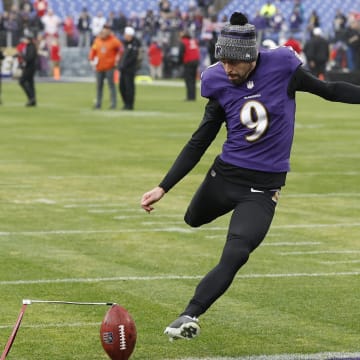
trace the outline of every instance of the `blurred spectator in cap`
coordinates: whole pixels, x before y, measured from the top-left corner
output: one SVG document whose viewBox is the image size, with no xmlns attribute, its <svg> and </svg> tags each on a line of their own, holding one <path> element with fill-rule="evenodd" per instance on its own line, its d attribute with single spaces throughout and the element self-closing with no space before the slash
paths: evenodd
<svg viewBox="0 0 360 360">
<path fill-rule="evenodd" d="M 142 50 L 140 41 L 135 37 L 135 28 L 127 26 L 124 31 L 124 53 L 121 59 L 119 66 L 120 76 L 119 89 L 121 97 L 123 101 L 123 110 L 134 110 L 135 92 L 135 76 L 138 69 L 141 64 L 139 64 L 139 54 Z"/>
<path fill-rule="evenodd" d="M 327 39 L 323 35 L 321 28 L 317 27 L 313 29 L 311 38 L 305 43 L 304 49 L 304 53 L 306 57 L 309 69 L 314 75 L 323 80 L 325 77 L 326 65 L 329 60 L 330 51 L 329 47 L 329 43 Z"/>
<path fill-rule="evenodd" d="M 19 80 L 19 84 L 24 91 L 27 97 L 28 101 L 25 106 L 31 107 L 36 106 L 36 94 L 34 80 L 37 67 L 37 50 L 36 46 L 34 42 L 34 34 L 29 31 L 25 31 L 25 36 L 23 40 L 24 44 L 23 48 L 21 50 L 21 62 L 22 72 L 21 76 Z"/>
</svg>

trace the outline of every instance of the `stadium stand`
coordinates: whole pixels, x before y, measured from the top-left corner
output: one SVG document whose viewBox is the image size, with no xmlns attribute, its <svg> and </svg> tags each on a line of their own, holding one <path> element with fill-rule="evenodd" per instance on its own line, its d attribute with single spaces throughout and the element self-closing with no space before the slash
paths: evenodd
<svg viewBox="0 0 360 360">
<path fill-rule="evenodd" d="M 315 10 L 319 16 L 321 28 L 326 35 L 331 35 L 332 33 L 333 20 L 337 9 L 341 9 L 344 14 L 347 14 L 353 11 L 360 12 L 360 0 L 333 0 L 329 1 L 319 0 L 302 0 L 302 3 L 304 11 L 304 16 L 303 31 L 306 25 L 312 11 Z M 247 14 L 250 20 L 256 14 L 267 1 L 265 0 L 233 0 L 220 11 L 219 15 L 220 19 L 224 15 L 229 17 L 234 11 L 241 11 Z M 284 0 L 282 1 L 273 1 L 277 8 L 280 10 L 286 21 L 288 21 L 292 12 L 293 0 Z"/>
<path fill-rule="evenodd" d="M 99 0 L 95 1 L 91 0 L 84 1 L 62 0 L 50 0 L 49 4 L 56 14 L 63 18 L 69 14 L 79 14 L 82 8 L 86 7 L 91 14 L 95 14 L 101 11 L 106 16 L 111 11 L 117 12 L 121 10 L 128 17 L 134 14 L 136 14 L 140 16 L 145 14 L 146 10 L 150 9 L 154 11 L 158 11 L 158 0 L 138 0 L 134 1 L 122 0 Z M 171 0 L 172 9 L 179 7 L 181 11 L 185 11 L 189 8 L 190 1 L 176 0 Z"/>
<path fill-rule="evenodd" d="M 84 6 L 92 16 L 100 12 L 107 17 L 110 11 L 117 13 L 121 11 L 128 17 L 138 16 L 143 17 L 148 9 L 158 12 L 159 0 L 139 0 L 135 1 L 121 0 L 99 0 L 95 1 L 91 0 L 76 1 L 70 0 L 49 0 L 49 4 L 56 14 L 64 19 L 67 15 L 71 14 L 76 18 Z M 325 35 L 331 36 L 333 32 L 333 20 L 337 9 L 341 9 L 345 15 L 353 11 L 360 12 L 360 0 L 333 0 L 329 1 L 319 0 L 302 0 L 302 4 L 304 12 L 304 21 L 300 30 L 304 31 L 307 25 L 308 20 L 312 11 L 315 10 L 319 16 L 321 27 Z M 247 14 L 250 21 L 267 1 L 265 0 L 230 0 L 226 6 L 219 12 L 218 19 L 222 19 L 224 16 L 229 17 L 233 11 L 241 11 Z M 286 22 L 289 22 L 290 17 L 293 7 L 294 0 L 272 1 L 281 12 Z M 171 9 L 179 8 L 182 12 L 186 12 L 192 4 L 197 3 L 193 0 L 170 0 Z"/>
</svg>

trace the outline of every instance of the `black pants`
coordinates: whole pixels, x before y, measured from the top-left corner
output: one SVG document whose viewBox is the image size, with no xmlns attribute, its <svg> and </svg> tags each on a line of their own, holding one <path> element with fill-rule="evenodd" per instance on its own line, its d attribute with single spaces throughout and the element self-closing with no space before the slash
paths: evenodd
<svg viewBox="0 0 360 360">
<path fill-rule="evenodd" d="M 35 85 L 34 83 L 35 71 L 27 69 L 24 69 L 23 73 L 19 80 L 20 85 L 23 89 L 29 101 L 36 101 Z"/>
<path fill-rule="evenodd" d="M 184 77 L 186 88 L 186 99 L 189 100 L 195 100 L 196 98 L 196 81 L 197 75 L 198 61 L 195 61 L 184 64 Z"/>
<path fill-rule="evenodd" d="M 135 92 L 135 73 L 131 71 L 132 72 L 129 72 L 125 70 L 123 70 L 120 75 L 119 90 L 123 101 L 124 107 L 124 109 L 128 109 L 130 110 L 134 108 Z"/>
<path fill-rule="evenodd" d="M 200 282 L 196 288 L 194 295 L 183 314 L 198 317 L 208 309 L 229 287 L 238 271 L 247 261 L 251 252 L 258 247 L 264 238 L 269 228 L 274 215 L 277 198 L 277 190 L 258 190 L 228 182 L 214 171 L 210 170 L 191 202 L 185 215 L 185 222 L 191 226 L 196 227 L 209 222 L 233 210 L 228 230 L 227 239 L 219 262 Z"/>
</svg>

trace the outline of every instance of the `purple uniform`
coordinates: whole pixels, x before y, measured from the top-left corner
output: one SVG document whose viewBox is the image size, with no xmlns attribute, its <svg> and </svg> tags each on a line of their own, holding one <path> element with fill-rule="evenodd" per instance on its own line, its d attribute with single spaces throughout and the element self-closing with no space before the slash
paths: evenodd
<svg viewBox="0 0 360 360">
<path fill-rule="evenodd" d="M 217 63 L 209 67 L 203 72 L 201 80 L 201 96 L 208 98 L 216 99 L 225 110 L 227 131 L 228 135 L 223 147 L 221 158 L 224 162 L 243 168 L 268 172 L 285 172 L 289 170 L 289 160 L 294 131 L 295 111 L 295 99 L 289 97 L 287 93 L 288 84 L 296 69 L 301 65 L 301 61 L 290 48 L 280 47 L 276 49 L 260 52 L 256 68 L 243 85 L 235 85 L 230 82 L 221 63 Z"/>
</svg>

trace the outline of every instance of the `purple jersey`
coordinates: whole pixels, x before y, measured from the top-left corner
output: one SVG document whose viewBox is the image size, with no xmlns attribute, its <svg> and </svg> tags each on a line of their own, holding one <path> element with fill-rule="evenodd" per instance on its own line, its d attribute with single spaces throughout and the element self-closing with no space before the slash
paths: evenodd
<svg viewBox="0 0 360 360">
<path fill-rule="evenodd" d="M 221 159 L 230 164 L 244 168 L 268 172 L 285 172 L 289 170 L 289 161 L 294 132 L 295 110 L 295 99 L 290 98 L 287 93 L 289 81 L 301 62 L 292 49 L 281 47 L 276 49 L 260 52 L 256 67 L 245 83 L 236 86 L 230 82 L 220 62 L 209 67 L 203 72 L 201 80 L 201 96 L 208 98 L 216 99 L 224 109 L 226 114 L 227 139 L 223 146 Z"/>
</svg>

